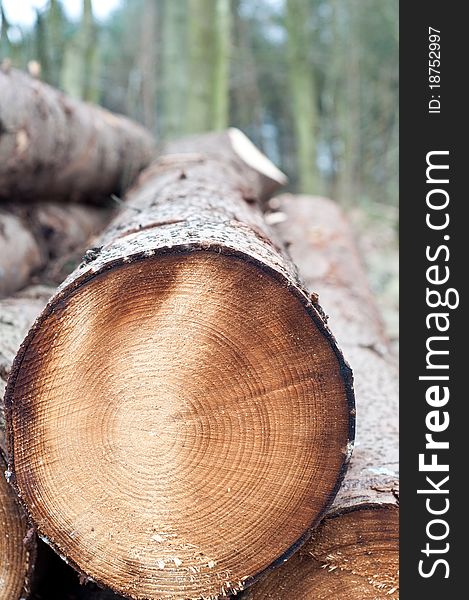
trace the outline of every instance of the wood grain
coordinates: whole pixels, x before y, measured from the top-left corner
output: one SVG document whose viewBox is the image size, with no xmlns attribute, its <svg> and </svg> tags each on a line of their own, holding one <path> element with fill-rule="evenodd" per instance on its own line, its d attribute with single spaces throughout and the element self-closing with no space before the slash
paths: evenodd
<svg viewBox="0 0 469 600">
<path fill-rule="evenodd" d="M 4 475 L 7 468 L 2 452 L 0 450 L 0 600 L 18 600 L 28 594 L 31 571 L 35 549 L 33 540 L 27 543 L 23 542 L 27 535 L 28 529 L 26 518 L 16 499 L 14 492 L 7 482 Z"/>
<path fill-rule="evenodd" d="M 399 598 L 398 561 L 399 534 L 398 407 L 397 372 L 394 357 L 390 354 L 349 225 L 336 204 L 324 198 L 285 195 L 275 199 L 276 218 L 280 220 L 277 231 L 289 245 L 289 250 L 308 286 L 318 292 L 323 306 L 330 316 L 329 320 L 354 371 L 354 382 L 357 406 L 357 432 L 356 445 L 345 479 L 325 519 L 302 549 L 284 564 L 253 586 L 243 597 L 247 600 L 337 600 L 355 598 L 374 600 Z"/>
<path fill-rule="evenodd" d="M 174 148 L 146 172 L 128 196 L 126 208 L 111 224 L 88 259 L 64 282 L 28 335 L 15 360 L 6 394 L 11 469 L 16 487 L 41 535 L 82 573 L 130 598 L 210 598 L 240 590 L 299 546 L 332 501 L 349 460 L 354 428 L 351 374 L 313 296 L 306 294 L 292 264 L 262 218 L 259 203 L 276 172 L 260 160 L 256 171 L 247 138 L 240 148 L 249 149 L 246 162 L 227 132 L 218 137 L 224 145 L 219 157 L 204 151 L 205 138 L 198 138 L 176 153 Z"/>
</svg>

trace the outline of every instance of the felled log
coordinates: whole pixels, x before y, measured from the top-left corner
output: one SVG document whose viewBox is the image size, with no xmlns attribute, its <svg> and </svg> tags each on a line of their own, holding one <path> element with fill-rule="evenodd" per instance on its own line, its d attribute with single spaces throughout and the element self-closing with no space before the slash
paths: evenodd
<svg viewBox="0 0 469 600">
<path fill-rule="evenodd" d="M 6 452 L 3 404 L 3 396 L 8 375 L 15 355 L 22 340 L 36 317 L 44 306 L 50 294 L 43 288 L 36 287 L 24 293 L 23 297 L 0 300 L 0 600 L 17 600 L 25 598 L 30 593 L 36 557 L 36 539 L 34 533 L 29 529 L 26 517 L 11 486 L 6 481 L 7 464 L 3 454 Z"/>
<path fill-rule="evenodd" d="M 5 425 L 3 405 L 3 401 L 6 384 L 14 358 L 22 342 L 37 316 L 40 314 L 54 290 L 45 286 L 32 286 L 13 297 L 0 299 L 0 450 L 6 453 Z"/>
<path fill-rule="evenodd" d="M 0 297 L 5 296 L 25 286 L 33 273 L 41 269 L 45 263 L 45 258 L 33 233 L 18 216 L 5 211 L 0 206 Z"/>
<path fill-rule="evenodd" d="M 240 132 L 231 130 L 174 146 L 140 177 L 124 208 L 75 272 L 63 283 L 29 333 L 15 360 L 6 393 L 11 478 L 42 536 L 81 573 L 127 597 L 137 599 L 214 597 L 242 589 L 262 572 L 289 555 L 301 544 L 331 503 L 348 463 L 354 431 L 352 375 L 326 324 L 315 296 L 307 295 L 293 267 L 262 217 L 258 201 L 285 178 Z"/>
<path fill-rule="evenodd" d="M 318 291 L 324 307 L 330 315 L 330 323 L 353 367 L 357 408 L 357 439 L 352 459 L 342 486 L 325 519 L 307 544 L 281 567 L 258 582 L 245 595 L 246 600 L 285 600 L 298 597 L 304 600 L 347 599 L 374 600 L 398 597 L 398 404 L 397 381 L 394 359 L 389 352 L 350 229 L 338 207 L 327 199 L 302 196 L 283 196 L 276 199 L 277 220 L 285 219 L 277 228 L 284 239 L 290 243 L 290 251 L 309 287 Z"/>
<path fill-rule="evenodd" d="M 119 600 L 120 597 L 104 590 L 100 590 L 93 584 L 82 585 L 77 574 L 36 537 L 33 530 L 28 527 L 24 514 L 19 505 L 13 490 L 6 482 L 5 477 L 7 466 L 4 456 L 6 452 L 4 429 L 3 394 L 14 357 L 21 343 L 35 319 L 40 313 L 55 289 L 45 286 L 31 286 L 15 296 L 0 301 L 0 503 L 0 600 L 16 600 L 30 592 L 28 596 L 32 600 Z"/>
<path fill-rule="evenodd" d="M 61 264 L 78 251 L 81 255 L 93 236 L 102 230 L 111 218 L 112 212 L 110 208 L 74 204 L 64 205 L 48 202 L 18 205 L 11 203 L 0 205 L 0 297 L 4 297 L 12 294 L 30 283 L 33 276 L 41 272 L 52 262 Z"/>
<path fill-rule="evenodd" d="M 18 600 L 25 597 L 29 590 L 31 571 L 31 566 L 35 549 L 33 542 L 24 541 L 28 533 L 28 527 L 24 513 L 16 499 L 14 492 L 5 479 L 6 463 L 0 450 L 0 600 Z"/>
<path fill-rule="evenodd" d="M 154 141 L 144 128 L 124 117 L 115 115 L 99 107 L 74 100 L 44 83 L 3 63 L 0 67 L 0 199 L 55 200 L 99 200 L 113 193 L 120 193 L 154 157 Z"/>
</svg>

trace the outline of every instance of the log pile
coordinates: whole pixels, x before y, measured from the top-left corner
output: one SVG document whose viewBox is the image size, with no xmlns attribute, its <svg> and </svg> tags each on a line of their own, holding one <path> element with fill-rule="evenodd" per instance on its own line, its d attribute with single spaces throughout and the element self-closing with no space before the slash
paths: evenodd
<svg viewBox="0 0 469 600">
<path fill-rule="evenodd" d="M 212 597 L 233 592 L 294 551 L 331 503 L 349 460 L 353 431 L 351 373 L 325 323 L 321 309 L 300 284 L 293 267 L 263 219 L 258 202 L 284 177 L 237 131 L 194 138 L 160 157 L 142 176 L 127 198 L 127 205 L 97 241 L 93 251 L 58 289 L 26 338 L 15 359 L 5 397 L 12 481 L 42 536 L 86 576 L 131 598 Z"/>
<path fill-rule="evenodd" d="M 109 200 L 111 193 L 119 194 L 154 157 L 155 145 L 153 138 L 140 126 L 97 107 L 74 101 L 60 92 L 9 67 L 7 63 L 0 65 L 0 396 L 2 400 L 13 360 L 21 342 L 54 290 L 40 283 L 59 283 L 58 279 L 79 261 L 92 239 L 109 221 L 114 211 Z M 3 402 L 0 402 L 0 598 L 4 600 L 17 600 L 37 591 L 41 585 L 41 571 L 47 572 L 49 567 L 42 565 L 43 545 L 39 544 L 16 495 L 5 479 L 7 454 Z"/>
<path fill-rule="evenodd" d="M 396 497 L 393 372 L 377 316 L 345 222 L 327 201 L 289 197 L 271 199 L 287 178 L 236 129 L 175 141 L 155 154 L 153 139 L 139 126 L 96 107 L 75 102 L 55 90 L 6 67 L 0 71 L 0 251 L 0 311 L 0 389 L 6 411 L 0 410 L 0 449 L 8 463 L 0 483 L 0 600 L 20 600 L 31 589 L 31 600 L 213 599 L 243 592 L 249 598 L 372 598 L 395 594 Z M 340 347 L 357 370 L 361 441 L 347 474 L 356 432 L 352 373 Z M 130 185 L 121 208 L 112 217 L 107 199 Z M 317 294 L 318 289 L 331 318 L 332 333 Z M 287 220 L 276 227 L 274 210 Z M 47 546 L 60 557 L 57 568 Z"/>
<path fill-rule="evenodd" d="M 373 600 L 398 597 L 398 507 L 399 503 L 398 454 L 398 396 L 395 358 L 390 354 L 349 227 L 337 205 L 326 199 L 285 195 L 275 199 L 276 209 L 284 218 L 278 229 L 308 286 L 318 292 L 330 314 L 330 323 L 354 369 L 358 427 L 356 445 L 346 477 L 325 519 L 309 540 L 292 559 L 250 589 L 245 600 L 286 600 L 293 597 L 311 600 L 356 598 Z"/>
<path fill-rule="evenodd" d="M 97 201 L 110 195 L 122 193 L 154 156 L 155 146 L 153 138 L 143 128 L 124 117 L 115 115 L 99 107 L 73 100 L 57 90 L 11 67 L 5 60 L 0 66 L 0 200 L 29 201 L 46 200 Z"/>
<path fill-rule="evenodd" d="M 76 253 L 81 256 L 90 241 L 109 221 L 113 212 L 112 207 L 86 206 L 80 204 L 62 205 L 56 202 L 32 203 L 23 203 L 19 206 L 11 201 L 0 204 L 0 298 L 10 295 L 28 285 L 34 277 L 51 279 L 57 283 L 66 268 L 67 261 L 76 261 Z M 53 263 L 55 272 L 47 275 L 44 272 Z"/>
</svg>

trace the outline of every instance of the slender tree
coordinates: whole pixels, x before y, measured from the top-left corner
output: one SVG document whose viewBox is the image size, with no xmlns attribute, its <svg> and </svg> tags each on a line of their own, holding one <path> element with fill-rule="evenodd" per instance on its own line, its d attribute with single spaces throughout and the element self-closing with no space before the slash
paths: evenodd
<svg viewBox="0 0 469 600">
<path fill-rule="evenodd" d="M 156 0 L 144 0 L 141 21 L 142 26 L 139 53 L 139 69 L 141 77 L 141 89 L 142 119 L 145 126 L 151 130 L 155 130 L 156 120 L 156 72 L 157 50 L 157 5 Z"/>
<path fill-rule="evenodd" d="M 99 64 L 97 41 L 97 30 L 93 15 L 91 0 L 83 0 L 83 10 L 81 22 L 77 31 L 70 41 L 66 49 L 62 74 L 62 88 L 73 97 L 95 102 L 99 101 L 99 87 L 97 83 Z"/>
<path fill-rule="evenodd" d="M 333 3 L 333 12 L 336 23 L 336 30 L 342 42 L 338 47 L 341 48 L 340 59 L 341 64 L 338 73 L 340 79 L 337 83 L 338 95 L 337 101 L 338 111 L 337 117 L 340 129 L 341 145 L 340 165 L 338 176 L 336 195 L 336 199 L 346 204 L 353 202 L 357 195 L 360 175 L 358 165 L 360 158 L 360 89 L 361 71 L 359 47 L 359 37 L 358 21 L 360 8 L 355 0 L 348 0 L 344 3 L 338 0 Z"/>
<path fill-rule="evenodd" d="M 161 105 L 160 134 L 163 139 L 169 139 L 177 137 L 184 133 L 186 104 L 188 88 L 187 39 L 187 14 L 188 4 L 187 0 L 181 0 L 177 2 L 173 0 L 164 0 L 163 5 L 161 58 Z"/>
<path fill-rule="evenodd" d="M 188 9 L 189 60 L 190 86 L 188 93 L 187 131 L 191 133 L 226 127 L 228 119 L 228 103 L 229 91 L 228 84 L 230 37 L 231 24 L 229 0 L 189 0 Z"/>
<path fill-rule="evenodd" d="M 318 118 L 316 89 L 313 71 L 310 59 L 309 49 L 313 41 L 310 34 L 310 28 L 311 16 L 309 3 L 304 1 L 287 0 L 286 9 L 286 16 L 288 39 L 288 64 L 290 83 L 290 90 L 292 105 L 292 115 L 295 137 L 300 191 L 306 193 L 317 193 L 320 189 L 317 165 L 317 138 Z"/>
<path fill-rule="evenodd" d="M 242 0 L 233 0 L 232 54 L 231 93 L 232 100 L 230 109 L 232 124 L 249 133 L 251 138 L 260 146 L 261 136 L 262 102 L 258 79 L 258 65 L 255 59 L 252 44 L 252 27 L 249 20 L 241 16 Z"/>
<path fill-rule="evenodd" d="M 214 16 L 215 0 L 189 0 L 189 38 L 190 86 L 188 96 L 187 123 L 187 130 L 192 133 L 204 131 L 210 128 L 211 107 L 213 84 L 213 65 L 216 43 L 214 33 Z"/>
<path fill-rule="evenodd" d="M 229 87 L 230 65 L 231 35 L 231 21 L 230 0 L 216 0 L 215 38 L 216 42 L 216 52 L 214 68 L 213 101 L 213 129 L 222 129 L 227 127 L 229 123 Z"/>
<path fill-rule="evenodd" d="M 62 70 L 65 42 L 64 32 L 66 21 L 61 4 L 58 0 L 50 0 L 46 20 L 46 29 L 48 57 L 48 62 L 50 70 L 48 82 L 56 87 L 60 85 L 60 78 Z"/>
<path fill-rule="evenodd" d="M 49 75 L 50 71 L 49 64 L 49 57 L 47 47 L 46 19 L 42 12 L 36 9 L 36 18 L 34 34 L 35 42 L 35 51 L 37 59 L 40 65 L 41 73 L 41 77 L 47 82 L 49 82 Z"/>
</svg>

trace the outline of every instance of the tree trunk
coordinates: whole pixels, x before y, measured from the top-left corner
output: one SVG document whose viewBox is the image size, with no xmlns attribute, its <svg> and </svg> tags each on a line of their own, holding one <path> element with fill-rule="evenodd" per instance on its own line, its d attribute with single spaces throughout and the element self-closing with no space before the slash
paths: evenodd
<svg viewBox="0 0 469 600">
<path fill-rule="evenodd" d="M 229 124 L 229 88 L 230 66 L 231 41 L 232 37 L 231 32 L 231 9 L 230 0 L 216 0 L 215 15 L 215 42 L 216 40 L 215 54 L 213 95 L 213 119 L 211 128 L 217 130 L 225 129 Z"/>
<path fill-rule="evenodd" d="M 351 373 L 335 343 L 314 296 L 306 294 L 293 267 L 263 220 L 258 201 L 285 178 L 237 129 L 183 141 L 148 169 L 128 196 L 126 208 L 114 221 L 80 267 L 64 282 L 26 338 L 15 360 L 6 394 L 10 457 L 15 484 L 37 527 L 51 545 L 89 577 L 125 596 L 138 599 L 212 597 L 237 591 L 274 563 L 291 555 L 333 500 L 349 459 L 354 429 Z"/>
<path fill-rule="evenodd" d="M 229 80 L 229 57 L 231 25 L 229 0 L 188 0 L 188 29 L 189 49 L 191 84 L 188 91 L 187 120 L 186 129 L 188 133 L 197 133 L 227 127 L 229 92 L 228 86 Z"/>
<path fill-rule="evenodd" d="M 143 128 L 123 117 L 114 115 L 101 108 L 74 101 L 56 90 L 18 71 L 5 67 L 0 69 L 0 200 L 11 199 L 51 200 L 67 198 L 71 200 L 84 199 L 100 199 L 114 193 L 119 194 L 154 157 L 153 139 Z"/>
<path fill-rule="evenodd" d="M 91 0 L 82 0 L 82 16 L 78 29 L 66 46 L 61 77 L 61 88 L 73 98 L 98 103 L 99 99 L 98 75 L 99 61 L 97 38 L 97 30 L 93 15 Z"/>
<path fill-rule="evenodd" d="M 302 193 L 318 193 L 320 189 L 319 175 L 317 168 L 317 159 L 316 144 L 318 135 L 317 128 L 317 100 L 313 70 L 308 52 L 311 44 L 311 35 L 309 27 L 311 20 L 310 7 L 308 3 L 291 0 L 287 0 L 288 61 L 289 65 L 290 89 L 292 101 L 292 115 L 295 135 L 298 172 L 298 187 Z"/>
<path fill-rule="evenodd" d="M 54 203 L 14 205 L 10 203 L 0 206 L 0 298 L 9 295 L 26 286 L 34 275 L 44 270 L 53 261 L 56 269 L 64 264 L 76 251 L 81 255 L 89 244 L 91 237 L 101 231 L 110 219 L 112 213 L 110 209 L 76 204 L 62 205 Z"/>
<path fill-rule="evenodd" d="M 335 204 L 322 198 L 283 196 L 276 200 L 278 210 L 287 217 L 278 228 L 283 239 L 291 241 L 290 252 L 309 288 L 317 290 L 325 308 L 330 314 L 330 321 L 353 367 L 358 417 L 358 431 L 355 450 L 345 479 L 327 516 L 308 543 L 284 565 L 251 588 L 245 598 L 251 600 L 285 600 L 296 597 L 306 600 L 359 598 L 365 600 L 398 598 L 398 409 L 397 376 L 394 359 L 389 354 L 374 304 L 370 297 L 365 277 L 350 230 L 341 212 Z"/>
<path fill-rule="evenodd" d="M 191 84 L 188 90 L 186 118 L 186 132 L 191 133 L 198 133 L 210 130 L 211 126 L 213 90 L 214 61 L 216 41 L 215 30 L 215 20 L 214 16 L 216 0 L 188 0 L 188 33 L 189 69 L 191 76 Z"/>
<path fill-rule="evenodd" d="M 335 27 L 338 43 L 337 53 L 340 64 L 336 85 L 336 101 L 338 128 L 341 148 L 337 182 L 337 199 L 342 203 L 348 205 L 356 199 L 360 185 L 359 179 L 362 171 L 361 162 L 361 135 L 362 129 L 360 115 L 361 106 L 360 89 L 361 85 L 360 32 L 357 21 L 360 17 L 360 7 L 355 5 L 354 0 L 350 0 L 345 4 L 340 0 L 336 0 L 332 8 L 334 16 Z"/>
<path fill-rule="evenodd" d="M 186 101 L 188 90 L 187 13 L 188 5 L 187 0 L 181 0 L 177 3 L 172 0 L 163 0 L 163 24 L 161 33 L 162 37 L 161 74 L 162 85 L 161 96 L 161 134 L 164 140 L 172 139 L 185 133 L 185 122 L 184 117 L 187 107 Z"/>
<path fill-rule="evenodd" d="M 53 86 L 58 87 L 60 83 L 65 46 L 65 33 L 67 22 L 62 6 L 59 0 L 50 0 L 46 16 L 45 30 L 46 34 L 46 51 L 48 52 L 49 78 L 45 80 Z"/>
<path fill-rule="evenodd" d="M 53 77 L 48 50 L 48 43 L 46 19 L 45 15 L 36 7 L 36 19 L 34 33 L 35 51 L 35 55 L 40 66 L 39 72 L 44 81 L 48 82 L 53 81 Z"/>
<path fill-rule="evenodd" d="M 158 61 L 159 53 L 157 34 L 157 23 L 158 19 L 157 8 L 157 3 L 153 0 L 145 0 L 143 4 L 143 8 L 141 16 L 141 39 L 138 58 L 139 68 L 141 75 L 141 99 L 143 123 L 148 130 L 155 131 L 156 127 L 156 66 Z"/>
<path fill-rule="evenodd" d="M 232 51 L 234 56 L 232 74 L 232 103 L 230 109 L 231 123 L 248 133 L 257 145 L 262 139 L 262 119 L 263 103 L 261 96 L 259 82 L 258 64 L 254 58 L 252 34 L 250 24 L 241 14 L 243 0 L 233 0 L 232 6 L 233 20 L 233 32 Z"/>
</svg>

